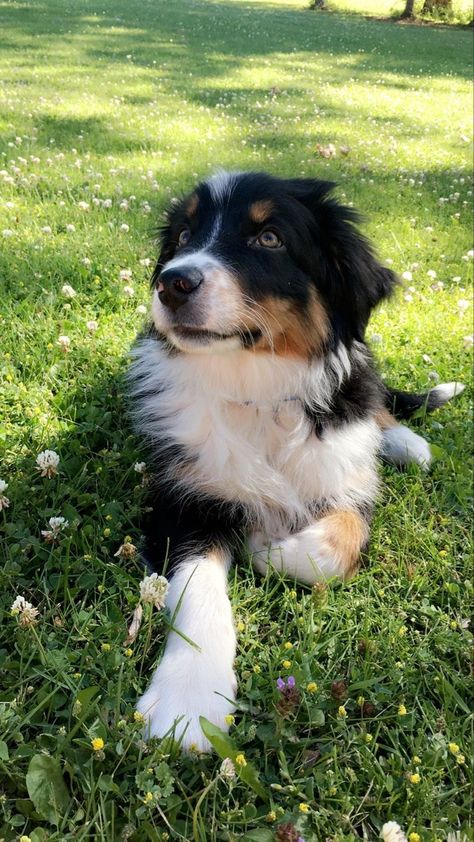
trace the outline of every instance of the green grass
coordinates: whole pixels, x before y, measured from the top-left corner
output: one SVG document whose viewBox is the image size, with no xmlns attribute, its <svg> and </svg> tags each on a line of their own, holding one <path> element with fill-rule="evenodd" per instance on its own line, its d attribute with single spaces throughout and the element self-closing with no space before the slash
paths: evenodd
<svg viewBox="0 0 474 842">
<path fill-rule="evenodd" d="M 470 288 L 471 122 L 469 32 L 397 25 L 355 16 L 310 13 L 300 2 L 113 0 L 1 2 L 0 233 L 0 407 L 1 479 L 8 483 L 9 508 L 0 513 L 1 568 L 0 627 L 0 838 L 42 840 L 241 840 L 271 842 L 280 823 L 294 823 L 306 841 L 376 839 L 384 822 L 394 818 L 424 842 L 446 841 L 448 832 L 462 830 L 470 840 L 470 718 L 468 677 L 470 582 L 470 419 L 467 395 L 421 422 L 421 431 L 439 450 L 431 475 L 386 469 L 367 565 L 355 581 L 320 594 L 270 578 L 262 581 L 243 564 L 231 576 L 230 591 L 239 627 L 239 710 L 230 736 L 258 770 L 269 801 L 261 801 L 244 782 L 221 779 L 217 757 L 182 758 L 174 746 L 144 743 L 132 711 L 165 642 L 166 615 L 148 616 L 130 652 L 122 645 L 143 574 L 138 559 L 122 562 L 113 556 L 127 534 L 137 544 L 146 497 L 133 464 L 144 456 L 127 423 L 122 380 L 131 343 L 144 318 L 136 309 L 148 301 L 149 260 L 154 258 L 153 230 L 167 202 L 217 165 L 335 179 L 340 195 L 367 214 L 366 231 L 399 273 L 411 271 L 414 279 L 374 317 L 369 329 L 384 375 L 399 387 L 425 389 L 437 379 L 469 381 Z M 276 678 L 293 673 L 301 690 L 301 705 L 285 718 L 276 709 Z M 35 627 L 21 628 L 9 608 L 19 593 L 40 609 Z M 45 447 L 60 453 L 59 476 L 42 479 L 34 461 Z M 70 525 L 56 546 L 40 537 L 51 515 L 67 517 Z M 57 808 L 33 791 L 34 781 L 55 782 Z M 339 716 L 333 681 L 344 681 L 346 717 Z M 335 144 L 336 158 L 319 157 L 317 144 Z M 447 747 L 455 741 L 466 759 L 461 764 Z M 57 345 L 60 334 L 70 336 L 69 353 Z M 60 290 L 66 282 L 78 293 L 68 300 Z M 102 737 L 104 750 L 94 753 L 91 739 Z M 131 281 L 119 279 L 124 268 L 132 271 Z M 433 289 L 432 269 L 444 286 Z"/>
</svg>

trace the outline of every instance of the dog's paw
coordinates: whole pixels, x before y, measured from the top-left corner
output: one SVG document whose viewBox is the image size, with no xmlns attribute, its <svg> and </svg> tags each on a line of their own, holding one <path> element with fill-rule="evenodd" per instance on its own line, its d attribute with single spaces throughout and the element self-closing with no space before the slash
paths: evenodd
<svg viewBox="0 0 474 842">
<path fill-rule="evenodd" d="M 138 701 L 137 709 L 145 718 L 145 737 L 160 737 L 171 736 L 180 743 L 183 749 L 204 752 L 211 752 L 211 746 L 201 729 L 199 717 L 203 716 L 226 732 L 228 728 L 225 717 L 235 710 L 236 679 L 232 669 L 224 669 L 222 665 L 198 662 L 199 654 L 184 657 L 165 656 L 154 674 L 150 687 Z"/>
</svg>

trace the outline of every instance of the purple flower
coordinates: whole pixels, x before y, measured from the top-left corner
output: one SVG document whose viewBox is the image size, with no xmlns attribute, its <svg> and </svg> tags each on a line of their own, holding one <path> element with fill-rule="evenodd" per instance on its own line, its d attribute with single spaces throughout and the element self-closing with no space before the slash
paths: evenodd
<svg viewBox="0 0 474 842">
<path fill-rule="evenodd" d="M 296 842 L 305 842 L 303 838 L 304 837 L 299 836 Z"/>
<path fill-rule="evenodd" d="M 291 688 L 295 687 L 296 681 L 295 683 L 295 679 L 293 676 L 289 676 L 287 680 L 287 687 Z"/>
<path fill-rule="evenodd" d="M 285 689 L 286 685 L 285 681 L 280 677 L 279 677 L 276 682 L 278 690 L 281 692 Z"/>
</svg>

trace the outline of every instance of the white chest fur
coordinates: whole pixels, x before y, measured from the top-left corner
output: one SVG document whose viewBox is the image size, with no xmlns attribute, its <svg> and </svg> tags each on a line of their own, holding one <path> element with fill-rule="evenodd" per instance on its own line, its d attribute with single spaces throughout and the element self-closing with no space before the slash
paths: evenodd
<svg viewBox="0 0 474 842">
<path fill-rule="evenodd" d="M 214 357 L 181 354 L 169 359 L 157 341 L 149 339 L 138 348 L 134 371 L 148 395 L 139 401 L 138 426 L 158 444 L 165 438 L 179 445 L 190 459 L 183 476 L 178 462 L 173 466 L 174 481 L 196 491 L 244 505 L 253 521 L 270 533 L 309 521 L 311 506 L 319 501 L 346 507 L 372 502 L 376 491 L 376 454 L 381 440 L 374 419 L 355 422 L 336 429 L 328 429 L 320 439 L 314 433 L 303 409 L 302 398 L 326 407 L 330 399 L 331 379 L 320 363 L 309 366 L 301 362 L 234 352 Z"/>
</svg>

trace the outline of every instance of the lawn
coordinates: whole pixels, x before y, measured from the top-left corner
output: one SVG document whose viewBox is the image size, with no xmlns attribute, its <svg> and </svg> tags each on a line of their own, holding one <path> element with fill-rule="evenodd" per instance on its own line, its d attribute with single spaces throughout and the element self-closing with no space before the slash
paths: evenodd
<svg viewBox="0 0 474 842">
<path fill-rule="evenodd" d="M 164 840 L 264 842 L 377 839 L 384 821 L 398 820 L 412 842 L 442 842 L 459 830 L 470 840 L 469 610 L 472 600 L 470 537 L 470 420 L 468 392 L 438 413 L 416 421 L 437 452 L 432 472 L 383 470 L 384 485 L 376 515 L 369 558 L 361 574 L 348 585 L 312 590 L 270 576 L 261 581 L 245 563 L 234 569 L 229 584 L 239 635 L 239 708 L 229 734 L 235 747 L 258 771 L 263 794 L 258 796 L 245 780 L 221 775 L 220 757 L 182 757 L 175 745 L 144 742 L 133 706 L 164 646 L 167 612 L 147 612 L 135 643 L 123 645 L 144 574 L 138 555 L 122 560 L 115 555 L 127 536 L 138 546 L 147 490 L 135 465 L 148 459 L 128 425 L 123 378 L 130 346 L 145 317 L 156 227 L 168 201 L 218 165 L 334 179 L 340 196 L 366 214 L 365 231 L 375 240 L 380 255 L 405 279 L 399 293 L 370 323 L 368 335 L 385 377 L 394 385 L 422 391 L 439 380 L 470 380 L 472 320 L 470 32 L 461 30 L 399 25 L 358 16 L 307 11 L 304 2 L 165 0 L 15 0 L 0 3 L 2 103 L 0 118 L 0 429 L 2 498 L 11 502 L 0 511 L 0 774 L 1 838 L 5 840 Z M 10 609 L 19 594 L 39 610 L 35 623 L 23 627 Z M 300 699 L 284 712 L 276 680 L 294 675 Z M 43 476 L 35 459 L 47 448 L 60 454 L 56 476 Z M 52 544 L 42 536 L 52 516 L 68 521 Z"/>
</svg>

